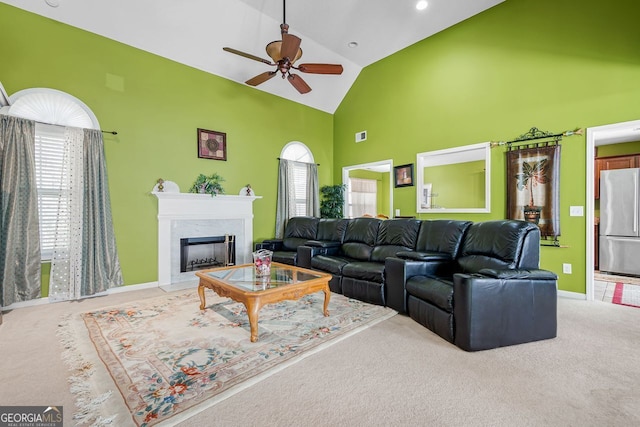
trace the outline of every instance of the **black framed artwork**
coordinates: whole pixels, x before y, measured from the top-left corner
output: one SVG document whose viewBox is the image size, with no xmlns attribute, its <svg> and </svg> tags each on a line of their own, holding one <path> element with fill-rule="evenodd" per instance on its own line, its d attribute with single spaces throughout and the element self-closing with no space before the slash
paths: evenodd
<svg viewBox="0 0 640 427">
<path fill-rule="evenodd" d="M 414 185 L 413 164 L 405 164 L 407 165 L 394 166 L 395 187 L 405 187 Z"/>
</svg>

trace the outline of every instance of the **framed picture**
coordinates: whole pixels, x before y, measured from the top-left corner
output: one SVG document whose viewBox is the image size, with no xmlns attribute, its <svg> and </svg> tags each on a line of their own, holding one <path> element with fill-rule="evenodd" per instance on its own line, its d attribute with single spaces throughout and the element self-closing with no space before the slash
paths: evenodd
<svg viewBox="0 0 640 427">
<path fill-rule="evenodd" d="M 226 133 L 197 128 L 198 146 L 198 158 L 220 160 L 227 161 L 227 152 Z"/>
<path fill-rule="evenodd" d="M 394 169 L 395 183 L 395 187 L 401 187 L 412 186 L 414 185 L 413 170 L 413 164 L 405 164 L 407 165 L 395 166 Z"/>
</svg>

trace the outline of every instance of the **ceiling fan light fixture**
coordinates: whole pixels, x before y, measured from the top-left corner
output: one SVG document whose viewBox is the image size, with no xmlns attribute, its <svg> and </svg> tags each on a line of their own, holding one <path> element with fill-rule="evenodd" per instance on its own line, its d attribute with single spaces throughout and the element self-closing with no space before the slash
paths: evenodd
<svg viewBox="0 0 640 427">
<path fill-rule="evenodd" d="M 280 25 L 282 40 L 276 40 L 266 45 L 266 52 L 273 62 L 245 52 L 228 47 L 223 47 L 224 51 L 266 64 L 270 66 L 275 66 L 277 70 L 264 72 L 244 82 L 251 86 L 257 86 L 272 78 L 277 74 L 280 73 L 283 79 L 287 79 L 290 83 L 301 95 L 311 91 L 311 87 L 298 75 L 290 73 L 293 70 L 297 70 L 303 73 L 339 75 L 343 73 L 343 67 L 339 64 L 313 63 L 300 64 L 298 67 L 293 64 L 301 57 L 303 52 L 300 47 L 301 41 L 299 37 L 288 33 L 289 26 L 286 22 L 285 16 L 285 0 L 283 0 L 283 23 Z"/>
<path fill-rule="evenodd" d="M 276 63 L 282 59 L 281 52 L 282 40 L 278 40 L 270 43 L 266 46 L 266 51 L 269 57 Z M 299 59 L 300 59 L 303 53 L 301 48 L 299 48 L 297 53 L 295 57 L 291 62 L 293 64 Z"/>
</svg>

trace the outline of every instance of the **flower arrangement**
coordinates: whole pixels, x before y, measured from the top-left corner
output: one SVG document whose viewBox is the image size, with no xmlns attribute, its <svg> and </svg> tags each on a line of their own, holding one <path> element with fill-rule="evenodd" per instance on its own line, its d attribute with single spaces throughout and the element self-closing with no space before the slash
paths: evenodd
<svg viewBox="0 0 640 427">
<path fill-rule="evenodd" d="M 225 192 L 221 184 L 225 179 L 216 173 L 211 174 L 213 175 L 206 176 L 203 174 L 199 174 L 189 191 L 191 193 L 209 194 L 215 196 L 220 194 L 224 194 Z"/>
</svg>

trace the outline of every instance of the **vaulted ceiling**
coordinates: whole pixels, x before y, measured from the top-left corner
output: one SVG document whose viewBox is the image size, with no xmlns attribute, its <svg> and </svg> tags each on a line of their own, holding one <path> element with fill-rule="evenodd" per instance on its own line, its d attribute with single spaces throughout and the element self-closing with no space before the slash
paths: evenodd
<svg viewBox="0 0 640 427">
<path fill-rule="evenodd" d="M 283 18 L 283 0 L 92 0 L 0 0 L 5 3 L 80 28 L 213 74 L 241 83 L 274 67 L 223 51 L 222 47 L 229 47 L 266 59 L 265 47 L 269 42 L 281 39 L 280 28 Z M 341 75 L 324 75 L 293 72 L 302 76 L 313 91 L 301 95 L 292 85 L 276 76 L 255 88 L 330 113 L 334 112 L 364 67 L 500 3 L 505 0 L 428 0 L 428 7 L 420 12 L 416 8 L 417 0 L 291 0 L 286 3 L 286 19 L 290 33 L 302 38 L 303 57 L 296 63 L 323 63 L 342 64 L 344 70 Z M 354 41 L 358 47 L 348 47 Z"/>
</svg>

